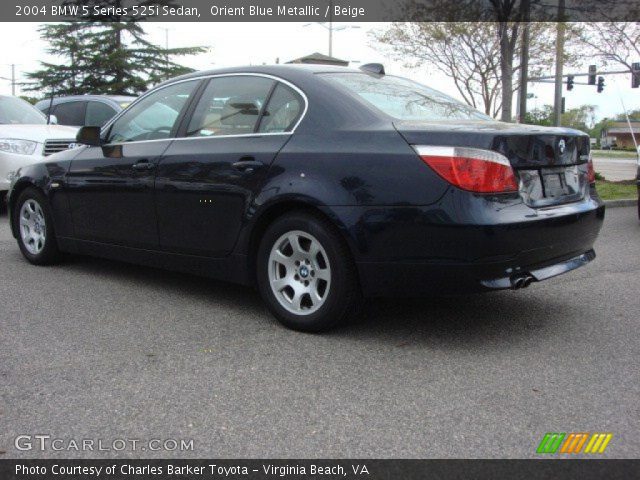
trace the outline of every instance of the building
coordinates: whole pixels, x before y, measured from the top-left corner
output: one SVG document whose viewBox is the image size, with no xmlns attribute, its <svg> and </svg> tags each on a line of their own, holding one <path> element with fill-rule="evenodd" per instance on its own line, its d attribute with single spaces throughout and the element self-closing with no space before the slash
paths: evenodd
<svg viewBox="0 0 640 480">
<path fill-rule="evenodd" d="M 628 149 L 635 150 L 634 140 L 631 132 L 633 131 L 636 141 L 640 141 L 640 121 L 631 121 L 632 131 L 629 128 L 627 121 L 619 121 L 617 122 L 613 122 L 608 126 L 602 130 L 600 142 L 601 148 L 609 148 Z"/>
<path fill-rule="evenodd" d="M 339 66 L 346 66 L 350 65 L 348 61 L 343 60 L 316 52 L 309 55 L 292 60 L 286 63 L 293 64 L 319 64 Z"/>
</svg>

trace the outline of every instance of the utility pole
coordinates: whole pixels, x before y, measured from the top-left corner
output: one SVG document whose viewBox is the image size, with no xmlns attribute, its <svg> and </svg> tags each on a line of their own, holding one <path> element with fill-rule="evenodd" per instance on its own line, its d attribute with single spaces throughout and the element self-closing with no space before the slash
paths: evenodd
<svg viewBox="0 0 640 480">
<path fill-rule="evenodd" d="M 562 112 L 562 98 L 563 76 L 563 62 L 565 35 L 565 26 L 564 22 L 565 12 L 565 0 L 559 0 L 558 7 L 558 20 L 557 27 L 556 50 L 555 77 L 554 113 L 554 122 L 555 126 L 561 126 Z"/>
<path fill-rule="evenodd" d="M 15 69 L 16 65 L 15 64 L 11 64 L 11 78 L 12 92 L 12 96 L 15 96 L 16 94 L 16 82 Z"/>
<path fill-rule="evenodd" d="M 303 27 L 307 27 L 315 24 L 319 25 L 327 30 L 329 34 L 328 43 L 328 55 L 333 57 L 333 33 L 350 29 L 359 29 L 361 26 L 351 26 L 341 25 L 337 27 L 334 27 L 333 22 L 333 0 L 329 0 L 329 22 L 317 22 L 305 24 L 304 23 Z"/>
<path fill-rule="evenodd" d="M 524 24 L 522 34 L 521 56 L 520 65 L 520 80 L 519 99 L 518 110 L 519 122 L 524 123 L 527 111 L 527 98 L 528 76 L 529 53 L 530 37 L 530 0 L 523 0 L 523 5 L 524 13 L 523 18 Z"/>
<path fill-rule="evenodd" d="M 17 86 L 15 70 L 16 64 L 9 64 L 11 68 L 11 78 L 4 77 L 0 76 L 0 79 L 10 81 L 11 85 L 12 96 L 15 96 L 16 92 L 16 84 Z"/>
<path fill-rule="evenodd" d="M 158 27 L 162 30 L 164 30 L 165 34 L 165 67 L 168 72 L 169 66 L 169 52 L 168 54 L 169 46 L 169 28 L 165 27 Z"/>
</svg>

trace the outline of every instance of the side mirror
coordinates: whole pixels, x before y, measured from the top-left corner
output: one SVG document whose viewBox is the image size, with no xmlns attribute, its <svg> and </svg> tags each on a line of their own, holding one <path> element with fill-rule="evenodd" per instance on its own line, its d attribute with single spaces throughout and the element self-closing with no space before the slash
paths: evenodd
<svg viewBox="0 0 640 480">
<path fill-rule="evenodd" d="M 101 146 L 103 142 L 100 135 L 101 132 L 100 127 L 90 126 L 85 126 L 80 128 L 77 134 L 76 139 L 77 143 L 92 146 Z"/>
<path fill-rule="evenodd" d="M 56 116 L 54 115 L 50 115 L 49 118 L 49 123 L 55 125 L 59 124 L 58 123 L 58 120 Z"/>
</svg>

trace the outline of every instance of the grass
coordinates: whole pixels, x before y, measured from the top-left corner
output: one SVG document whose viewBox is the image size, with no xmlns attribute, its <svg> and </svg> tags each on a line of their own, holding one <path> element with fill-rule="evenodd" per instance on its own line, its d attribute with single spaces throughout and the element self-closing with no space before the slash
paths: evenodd
<svg viewBox="0 0 640 480">
<path fill-rule="evenodd" d="M 601 180 L 596 182 L 597 191 L 600 197 L 604 200 L 630 199 L 634 199 L 638 198 L 638 188 L 634 180 L 628 180 L 616 182 Z"/>
<path fill-rule="evenodd" d="M 637 159 L 638 155 L 633 151 L 611 150 L 592 150 L 592 154 L 594 158 L 609 158 L 632 159 Z"/>
</svg>

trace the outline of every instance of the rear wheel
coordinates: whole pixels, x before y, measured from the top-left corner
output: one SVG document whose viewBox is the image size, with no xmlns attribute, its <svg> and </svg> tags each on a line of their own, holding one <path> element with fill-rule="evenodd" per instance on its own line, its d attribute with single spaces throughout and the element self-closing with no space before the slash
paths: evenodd
<svg viewBox="0 0 640 480">
<path fill-rule="evenodd" d="M 360 294 L 355 266 L 347 247 L 333 225 L 324 219 L 305 212 L 292 212 L 276 220 L 266 231 L 259 247 L 257 258 L 257 276 L 259 290 L 270 310 L 280 322 L 289 328 L 302 331 L 316 332 L 328 329 L 356 314 L 360 303 Z"/>
<path fill-rule="evenodd" d="M 59 260 L 60 255 L 54 234 L 52 217 L 47 199 L 40 191 L 34 188 L 27 188 L 18 196 L 13 212 L 13 220 L 18 230 L 18 242 L 21 252 L 29 262 L 39 265 L 51 264 Z"/>
</svg>

